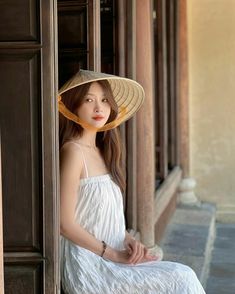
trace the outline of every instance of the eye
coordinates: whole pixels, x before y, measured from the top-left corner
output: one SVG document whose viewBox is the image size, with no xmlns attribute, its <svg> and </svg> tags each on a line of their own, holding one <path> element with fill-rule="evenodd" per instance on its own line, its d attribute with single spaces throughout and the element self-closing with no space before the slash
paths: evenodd
<svg viewBox="0 0 235 294">
<path fill-rule="evenodd" d="M 92 98 L 87 98 L 89 97 L 85 98 L 85 102 L 92 102 L 93 101 Z"/>
<path fill-rule="evenodd" d="M 109 102 L 107 98 L 105 98 L 101 101 L 107 103 Z"/>
</svg>

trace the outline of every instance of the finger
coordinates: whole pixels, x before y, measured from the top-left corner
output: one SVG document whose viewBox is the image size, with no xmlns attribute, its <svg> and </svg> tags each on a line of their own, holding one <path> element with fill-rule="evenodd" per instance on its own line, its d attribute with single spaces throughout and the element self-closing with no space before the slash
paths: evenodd
<svg viewBox="0 0 235 294">
<path fill-rule="evenodd" d="M 129 254 L 132 255 L 133 250 L 130 244 L 128 244 L 127 248 L 126 248 Z"/>
<path fill-rule="evenodd" d="M 134 265 L 135 264 L 139 263 L 143 258 L 144 256 L 144 246 L 140 244 L 138 248 L 138 253 L 136 255 L 134 260 L 133 261 Z"/>
<path fill-rule="evenodd" d="M 142 250 L 141 254 L 138 260 L 137 261 L 138 263 L 145 260 L 145 259 L 148 255 L 148 251 L 149 252 L 147 248 L 142 244 L 141 243 L 142 247 L 141 245 Z"/>
<path fill-rule="evenodd" d="M 131 257 L 130 261 L 131 259 L 131 263 L 134 263 L 134 261 L 136 258 L 136 257 L 139 253 L 139 245 L 136 241 L 134 244 L 133 243 L 131 249 L 132 247 Z"/>
<path fill-rule="evenodd" d="M 151 252 L 142 244 L 141 243 L 142 250 L 142 254 L 139 254 L 135 256 L 137 257 L 133 260 L 133 264 L 142 263 L 140 262 L 145 262 L 154 261 L 158 259 L 158 256 L 155 256 L 149 253 Z"/>
<path fill-rule="evenodd" d="M 148 256 L 144 257 L 145 261 L 148 262 L 152 261 L 156 261 L 160 260 L 160 257 L 156 255 L 153 255 L 149 254 Z"/>
<path fill-rule="evenodd" d="M 159 259 L 154 256 L 150 256 L 152 257 L 148 257 L 147 260 L 145 257 L 141 258 L 143 259 L 138 262 L 139 263 L 145 263 L 149 262 L 158 261 L 158 260 Z"/>
<path fill-rule="evenodd" d="M 138 260 L 138 257 L 141 253 L 141 247 L 139 243 L 136 243 L 135 248 L 136 249 L 132 252 L 132 256 L 131 260 L 134 265 L 135 262 L 137 258 Z"/>
<path fill-rule="evenodd" d="M 146 257 L 147 258 L 150 254 L 149 248 L 148 250 L 145 246 L 144 251 L 144 257 Z"/>
<path fill-rule="evenodd" d="M 149 248 L 148 250 L 145 246 L 145 253 L 144 258 L 146 258 L 146 260 L 150 261 L 154 260 L 158 260 L 160 257 L 156 255 L 151 254 Z"/>
<path fill-rule="evenodd" d="M 144 262 L 145 258 L 144 257 L 144 253 L 143 253 L 137 257 L 139 258 L 137 259 L 136 259 L 134 264 L 136 264 Z"/>
<path fill-rule="evenodd" d="M 149 255 L 147 258 L 148 261 L 155 261 L 159 259 L 159 256 L 157 256 Z"/>
</svg>

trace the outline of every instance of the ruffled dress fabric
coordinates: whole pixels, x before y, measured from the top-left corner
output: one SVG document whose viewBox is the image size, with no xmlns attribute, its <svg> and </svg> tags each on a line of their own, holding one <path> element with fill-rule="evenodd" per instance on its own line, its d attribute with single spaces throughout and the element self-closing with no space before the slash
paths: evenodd
<svg viewBox="0 0 235 294">
<path fill-rule="evenodd" d="M 157 261 L 144 263 L 136 265 L 127 265 L 113 262 L 100 257 L 92 252 L 81 247 L 61 236 L 61 278 L 63 290 L 67 294 L 140 294 L 201 294 L 205 293 L 193 270 L 187 266 L 178 263 L 165 261 Z M 80 180 L 80 184 L 76 209 L 76 221 L 84 228 L 98 239 L 103 240 L 110 246 L 119 250 L 124 249 L 123 244 L 125 236 L 125 224 L 123 210 L 122 195 L 118 186 L 114 183 L 109 175 L 102 175 L 104 176 L 89 177 Z"/>
</svg>

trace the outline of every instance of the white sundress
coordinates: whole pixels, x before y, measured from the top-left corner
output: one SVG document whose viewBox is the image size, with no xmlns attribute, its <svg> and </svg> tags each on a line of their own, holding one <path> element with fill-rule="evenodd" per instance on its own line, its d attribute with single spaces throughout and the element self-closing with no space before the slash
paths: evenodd
<svg viewBox="0 0 235 294">
<path fill-rule="evenodd" d="M 90 251 L 75 244 L 61 235 L 61 280 L 63 289 L 66 294 L 136 294 L 201 294 L 205 293 L 193 270 L 187 266 L 178 263 L 165 261 L 155 261 L 134 265 L 129 265 L 117 263 L 104 259 Z M 123 243 L 125 236 L 125 225 L 123 209 L 122 195 L 120 189 L 112 180 L 110 175 L 105 175 L 90 177 L 88 175 L 85 159 L 83 155 L 85 169 L 87 177 L 80 180 L 76 210 L 76 219 L 79 224 L 90 233 L 100 240 L 104 240 L 108 245 L 118 250 L 124 249 Z M 77 145 L 81 151 L 81 147 Z"/>
</svg>

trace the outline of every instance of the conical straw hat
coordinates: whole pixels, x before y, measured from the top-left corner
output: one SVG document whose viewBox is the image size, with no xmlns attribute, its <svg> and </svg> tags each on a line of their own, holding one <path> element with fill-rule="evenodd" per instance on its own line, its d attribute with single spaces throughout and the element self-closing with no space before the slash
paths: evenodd
<svg viewBox="0 0 235 294">
<path fill-rule="evenodd" d="M 140 107 L 143 103 L 145 95 L 143 88 L 140 84 L 133 80 L 125 78 L 107 74 L 91 71 L 85 70 L 81 70 L 76 74 L 69 80 L 65 83 L 59 91 L 58 102 L 59 100 L 59 111 L 67 118 L 85 127 L 92 127 L 83 121 L 76 115 L 69 110 L 64 104 L 61 99 L 61 95 L 67 91 L 71 89 L 84 84 L 101 80 L 107 80 L 112 88 L 113 95 L 118 107 L 118 114 L 117 118 L 113 121 L 107 124 L 103 127 L 95 130 L 98 131 L 103 131 L 114 128 L 130 118 L 138 111 Z"/>
</svg>

